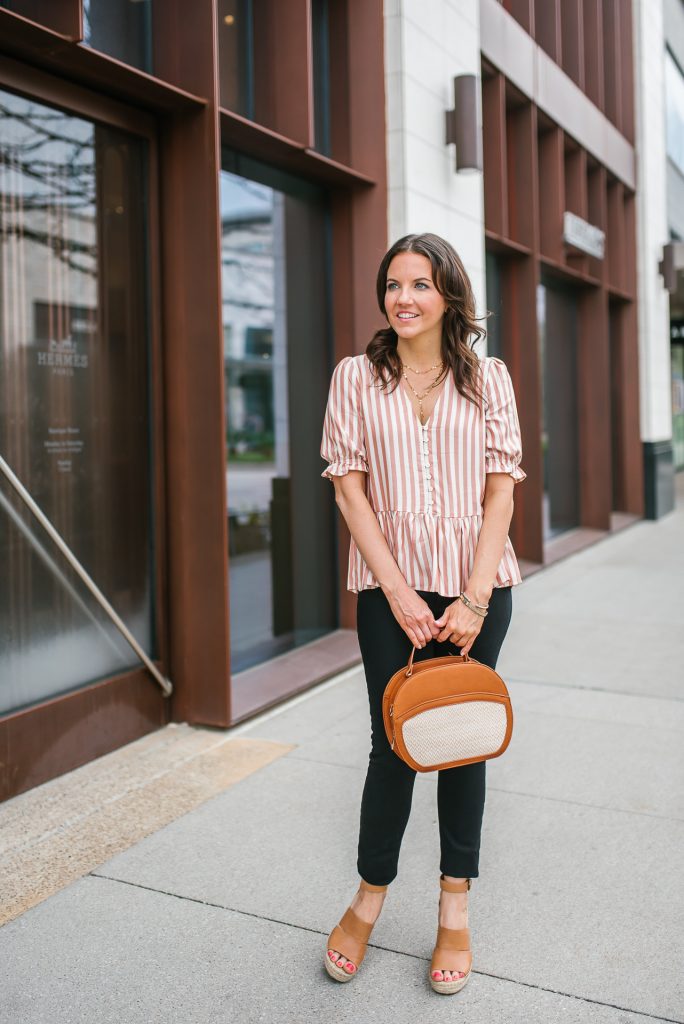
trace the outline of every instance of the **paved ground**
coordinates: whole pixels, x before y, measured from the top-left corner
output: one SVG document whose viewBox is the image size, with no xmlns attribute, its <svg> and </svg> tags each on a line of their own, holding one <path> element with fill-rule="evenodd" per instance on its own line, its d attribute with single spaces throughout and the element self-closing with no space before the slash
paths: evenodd
<svg viewBox="0 0 684 1024">
<path fill-rule="evenodd" d="M 684 501 L 675 513 L 656 523 L 641 523 L 531 578 L 514 590 L 514 618 L 498 667 L 510 686 L 516 717 L 513 740 L 504 758 L 490 762 L 480 875 L 470 894 L 475 973 L 464 990 L 450 999 L 432 994 L 425 980 L 436 924 L 438 853 L 434 778 L 420 777 L 399 871 L 361 974 L 345 987 L 328 980 L 321 967 L 325 938 L 354 891 L 356 826 L 368 744 L 366 698 L 357 670 L 241 730 L 239 735 L 296 745 L 294 749 L 107 862 L 0 929 L 0 1024 L 135 1024 L 238 1021 L 330 1024 L 467 1020 L 469 1024 L 646 1024 L 650 1021 L 684 1021 L 683 937 L 684 817 Z"/>
</svg>

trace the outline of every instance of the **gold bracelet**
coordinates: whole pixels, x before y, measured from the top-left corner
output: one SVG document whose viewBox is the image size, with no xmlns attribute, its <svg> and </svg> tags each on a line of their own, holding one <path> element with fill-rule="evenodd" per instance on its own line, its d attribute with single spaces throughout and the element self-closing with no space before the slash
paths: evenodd
<svg viewBox="0 0 684 1024">
<path fill-rule="evenodd" d="M 484 606 L 477 606 L 472 603 L 466 596 L 463 592 L 458 596 L 468 608 L 475 614 L 483 618 L 489 613 Z M 485 610 L 478 610 L 482 608 Z"/>
<path fill-rule="evenodd" d="M 463 592 L 466 598 L 474 608 L 479 609 L 485 611 L 489 608 L 489 604 L 485 605 L 481 605 L 473 601 Z"/>
</svg>

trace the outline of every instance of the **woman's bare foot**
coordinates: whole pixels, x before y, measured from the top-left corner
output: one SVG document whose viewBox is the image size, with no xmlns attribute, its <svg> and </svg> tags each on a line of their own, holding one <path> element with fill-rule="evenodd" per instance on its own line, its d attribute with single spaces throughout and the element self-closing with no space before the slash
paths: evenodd
<svg viewBox="0 0 684 1024">
<path fill-rule="evenodd" d="M 379 916 L 384 902 L 385 892 L 378 893 L 359 890 L 355 895 L 350 905 L 351 909 L 365 922 L 374 924 Z M 337 951 L 329 948 L 328 955 L 332 963 L 349 974 L 355 973 L 357 967 L 353 962 L 348 960 Z"/>
<path fill-rule="evenodd" d="M 451 929 L 460 929 L 468 927 L 467 909 L 468 905 L 468 892 L 454 893 L 442 890 L 440 894 L 439 915 L 439 925 Z M 462 961 L 462 969 L 442 970 L 434 969 L 431 976 L 436 981 L 456 981 L 463 977 L 468 969 L 470 955 L 468 951 L 452 954 Z M 462 882 L 467 879 L 450 876 L 444 876 L 447 881 Z"/>
</svg>

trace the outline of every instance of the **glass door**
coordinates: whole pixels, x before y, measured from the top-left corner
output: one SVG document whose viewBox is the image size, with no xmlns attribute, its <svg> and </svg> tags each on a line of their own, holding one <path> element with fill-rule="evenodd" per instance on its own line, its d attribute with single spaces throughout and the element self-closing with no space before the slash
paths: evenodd
<svg viewBox="0 0 684 1024">
<path fill-rule="evenodd" d="M 147 246 L 147 156 L 145 140 L 5 91 L 0 92 L 0 433 L 0 453 L 149 655 L 154 655 L 152 477 L 149 364 L 150 358 Z M 0 715 L 137 666 L 137 659 L 3 477 L 0 492 Z"/>
<path fill-rule="evenodd" d="M 317 638 L 337 627 L 334 511 L 321 474 L 320 437 L 331 368 L 331 333 L 329 315 L 330 224 L 325 192 L 227 150 L 221 175 L 222 267 L 231 648 L 231 671 L 238 672 Z"/>
</svg>

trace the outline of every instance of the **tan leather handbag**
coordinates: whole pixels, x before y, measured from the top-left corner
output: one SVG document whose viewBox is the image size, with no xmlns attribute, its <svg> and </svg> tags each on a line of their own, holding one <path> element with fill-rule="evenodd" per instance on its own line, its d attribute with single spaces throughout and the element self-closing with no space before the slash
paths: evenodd
<svg viewBox="0 0 684 1024">
<path fill-rule="evenodd" d="M 414 665 L 415 646 L 407 665 L 394 674 L 387 685 L 383 697 L 383 718 L 387 737 L 395 753 L 416 771 L 425 772 L 458 766 L 499 756 L 507 749 L 512 733 L 513 715 L 509 693 L 503 680 L 493 669 L 465 655 L 452 655 L 420 661 Z"/>
</svg>

